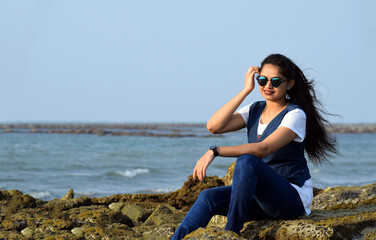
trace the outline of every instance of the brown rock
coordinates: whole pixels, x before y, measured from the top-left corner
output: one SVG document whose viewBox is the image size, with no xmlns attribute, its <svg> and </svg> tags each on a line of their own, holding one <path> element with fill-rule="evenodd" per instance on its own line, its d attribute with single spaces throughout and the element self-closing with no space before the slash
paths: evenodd
<svg viewBox="0 0 376 240">
<path fill-rule="evenodd" d="M 23 195 L 21 192 L 17 191 L 9 191 L 9 195 L 4 198 L 7 199 L 7 203 L 5 207 L 5 213 L 9 214 L 25 208 L 34 208 L 37 206 L 37 202 L 35 198 L 34 198 L 29 195 Z"/>
<path fill-rule="evenodd" d="M 70 189 L 65 195 L 65 196 L 60 199 L 62 200 L 72 200 L 74 198 L 74 194 L 73 189 Z"/>
<path fill-rule="evenodd" d="M 198 180 L 193 180 L 193 176 L 191 174 L 188 178 L 188 181 L 185 182 L 181 189 L 178 190 L 169 194 L 168 193 L 168 198 L 167 202 L 171 205 L 178 209 L 187 210 L 191 207 L 196 200 L 201 191 L 210 188 L 214 187 L 223 186 L 224 184 L 222 180 L 216 176 L 208 176 L 202 183 Z"/>
<path fill-rule="evenodd" d="M 181 222 L 184 218 L 186 214 L 185 213 L 176 211 L 174 208 L 166 206 L 167 205 L 159 205 L 154 211 L 147 219 L 144 223 L 143 225 L 148 226 L 152 225 L 156 226 L 160 226 L 164 224 L 169 223 L 180 224 Z"/>
<path fill-rule="evenodd" d="M 128 216 L 135 224 L 139 222 L 145 222 L 148 217 L 152 214 L 152 211 L 144 208 L 135 204 L 126 204 L 121 210 L 122 214 Z"/>
<path fill-rule="evenodd" d="M 225 230 L 220 228 L 212 227 L 209 227 L 205 228 L 200 228 L 193 232 L 185 236 L 184 240 L 204 240 L 208 239 L 225 240 L 242 240 L 246 239 L 239 236 L 239 235 L 231 231 Z"/>
<path fill-rule="evenodd" d="M 376 204 L 376 183 L 358 187 L 342 187 L 328 188 L 326 189 L 316 196 L 314 198 L 311 208 L 311 210 L 317 210 L 340 209 L 351 209 L 355 208 L 359 205 L 366 204 Z"/>
<path fill-rule="evenodd" d="M 233 173 L 236 163 L 236 161 L 234 161 L 228 168 L 226 175 L 222 178 L 223 181 L 226 187 L 227 186 L 232 185 Z"/>
</svg>

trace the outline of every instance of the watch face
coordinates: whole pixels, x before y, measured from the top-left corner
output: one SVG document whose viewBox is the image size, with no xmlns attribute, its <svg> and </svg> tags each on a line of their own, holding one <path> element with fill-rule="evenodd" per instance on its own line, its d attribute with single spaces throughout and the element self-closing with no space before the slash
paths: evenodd
<svg viewBox="0 0 376 240">
<path fill-rule="evenodd" d="M 213 150 L 217 147 L 214 145 L 212 146 L 208 149 Z"/>
</svg>

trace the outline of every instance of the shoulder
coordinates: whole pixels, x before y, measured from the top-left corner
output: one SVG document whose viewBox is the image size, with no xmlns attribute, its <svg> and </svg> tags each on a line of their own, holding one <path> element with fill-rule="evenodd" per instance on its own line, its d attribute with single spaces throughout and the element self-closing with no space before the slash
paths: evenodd
<svg viewBox="0 0 376 240">
<path fill-rule="evenodd" d="M 304 140 L 306 133 L 306 115 L 304 111 L 299 107 L 297 107 L 287 112 L 282 121 L 280 125 L 281 126 L 289 128 L 297 134 L 297 138 L 293 139 L 297 142 L 301 142 Z"/>
<path fill-rule="evenodd" d="M 236 112 L 241 115 L 246 125 L 248 124 L 249 116 L 249 115 L 252 110 L 261 106 L 264 104 L 265 106 L 265 101 L 256 101 L 258 102 L 253 102 L 241 108 Z"/>
<path fill-rule="evenodd" d="M 293 109 L 287 112 L 284 118 L 284 119 L 287 118 L 291 120 L 304 120 L 305 122 L 306 118 L 306 115 L 304 111 L 300 108 L 296 108 L 294 109 Z"/>
</svg>

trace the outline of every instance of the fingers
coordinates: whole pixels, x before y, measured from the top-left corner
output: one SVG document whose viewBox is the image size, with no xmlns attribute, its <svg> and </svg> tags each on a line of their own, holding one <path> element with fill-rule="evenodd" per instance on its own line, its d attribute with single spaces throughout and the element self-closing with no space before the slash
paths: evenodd
<svg viewBox="0 0 376 240">
<path fill-rule="evenodd" d="M 255 73 L 259 73 L 260 68 L 255 66 L 251 66 L 248 70 L 248 73 L 247 71 L 246 76 L 250 77 L 252 80 L 253 78 L 255 74 Z"/>
<path fill-rule="evenodd" d="M 256 66 L 251 66 L 248 70 L 249 73 L 254 72 L 259 72 L 260 68 Z"/>
<path fill-rule="evenodd" d="M 200 161 L 198 161 L 193 171 L 193 179 L 195 180 L 197 178 L 201 181 L 203 181 L 205 179 L 207 166 L 203 165 L 202 164 Z"/>
</svg>

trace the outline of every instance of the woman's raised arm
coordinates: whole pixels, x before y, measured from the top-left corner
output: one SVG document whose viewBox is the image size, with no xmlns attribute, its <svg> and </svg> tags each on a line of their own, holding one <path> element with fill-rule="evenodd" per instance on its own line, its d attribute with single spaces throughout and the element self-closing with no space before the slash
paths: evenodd
<svg viewBox="0 0 376 240">
<path fill-rule="evenodd" d="M 255 85 L 253 77 L 256 72 L 259 72 L 259 67 L 253 67 L 250 67 L 245 75 L 245 82 L 244 89 L 222 107 L 213 115 L 207 123 L 207 129 L 212 133 L 216 134 L 229 132 L 238 130 L 245 127 L 245 123 L 243 119 L 240 114 L 234 113 L 247 96 L 253 91 Z"/>
</svg>

